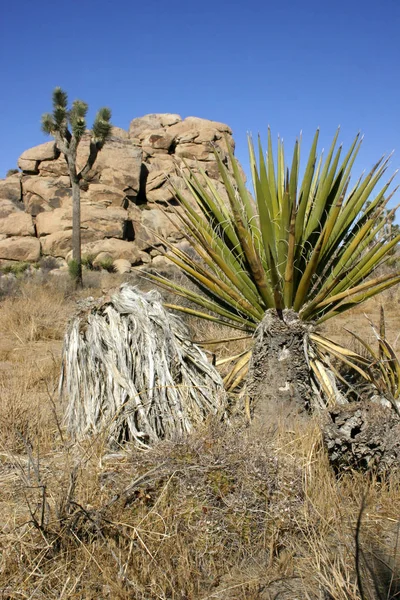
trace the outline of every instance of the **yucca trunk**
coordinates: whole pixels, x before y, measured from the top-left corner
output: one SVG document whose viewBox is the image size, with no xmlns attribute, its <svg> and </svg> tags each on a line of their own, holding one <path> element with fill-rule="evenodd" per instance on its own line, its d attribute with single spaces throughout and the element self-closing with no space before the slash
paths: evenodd
<svg viewBox="0 0 400 600">
<path fill-rule="evenodd" d="M 281 419 L 305 417 L 312 408 L 313 393 L 309 366 L 306 354 L 309 343 L 309 334 L 312 329 L 310 325 L 300 320 L 296 312 L 292 310 L 286 310 L 279 312 L 274 309 L 269 309 L 266 313 L 255 333 L 255 341 L 249 369 L 247 388 L 251 407 L 255 421 L 264 426 L 275 424 Z"/>
</svg>

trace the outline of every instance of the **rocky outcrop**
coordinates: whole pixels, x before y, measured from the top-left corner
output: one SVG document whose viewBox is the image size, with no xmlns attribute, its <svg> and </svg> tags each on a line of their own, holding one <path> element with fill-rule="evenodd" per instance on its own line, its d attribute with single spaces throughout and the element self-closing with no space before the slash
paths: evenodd
<svg viewBox="0 0 400 600">
<path fill-rule="evenodd" d="M 195 117 L 182 118 L 175 114 L 152 114 L 132 120 L 128 131 L 113 126 L 112 135 L 102 150 L 82 186 L 81 196 L 82 210 L 82 252 L 91 254 L 95 261 L 99 255 L 125 261 L 119 266 L 125 270 L 129 260 L 131 265 L 146 264 L 159 257 L 160 236 L 174 243 L 182 239 L 182 235 L 175 226 L 174 207 L 176 203 L 173 188 L 185 189 L 182 173 L 187 167 L 204 170 L 213 180 L 218 190 L 224 192 L 213 150 L 218 150 L 224 161 L 227 161 L 227 145 L 234 149 L 231 129 L 224 124 Z M 0 261 L 18 260 L 35 261 L 42 255 L 67 258 L 71 250 L 72 218 L 72 202 L 70 182 L 65 158 L 58 150 L 54 142 L 50 141 L 24 151 L 17 163 L 22 172 L 0 181 Z M 89 133 L 82 140 L 78 148 L 78 167 L 85 165 L 89 151 Z"/>
</svg>

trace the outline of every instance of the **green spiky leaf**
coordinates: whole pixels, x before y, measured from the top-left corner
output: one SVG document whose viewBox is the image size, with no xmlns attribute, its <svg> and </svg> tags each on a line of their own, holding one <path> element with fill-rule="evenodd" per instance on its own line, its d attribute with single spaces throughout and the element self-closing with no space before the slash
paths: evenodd
<svg viewBox="0 0 400 600">
<path fill-rule="evenodd" d="M 107 139 L 111 134 L 112 129 L 112 125 L 110 121 L 111 117 L 111 111 L 108 107 L 104 107 L 99 110 L 97 114 L 92 128 L 92 132 L 93 138 L 99 148 L 102 148 Z"/>
<path fill-rule="evenodd" d="M 42 115 L 41 122 L 41 128 L 44 133 L 49 135 L 53 134 L 53 133 L 55 129 L 55 123 L 53 117 L 50 113 L 46 113 Z"/>
</svg>

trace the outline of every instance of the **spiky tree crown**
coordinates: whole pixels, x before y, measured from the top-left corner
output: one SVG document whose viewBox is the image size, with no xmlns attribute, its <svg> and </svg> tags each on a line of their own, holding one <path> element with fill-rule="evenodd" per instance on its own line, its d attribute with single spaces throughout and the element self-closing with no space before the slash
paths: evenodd
<svg viewBox="0 0 400 600">
<path fill-rule="evenodd" d="M 88 109 L 88 105 L 84 102 L 80 100 L 75 100 L 72 105 L 72 109 L 69 113 L 69 122 L 71 126 L 72 132 L 76 139 L 79 141 L 85 132 L 86 128 L 86 116 Z"/>
<path fill-rule="evenodd" d="M 98 112 L 95 119 L 92 130 L 94 140 L 99 148 L 102 148 L 107 139 L 111 133 L 112 126 L 110 122 L 111 118 L 111 110 L 106 107 L 102 107 Z"/>
<path fill-rule="evenodd" d="M 64 139 L 73 136 L 78 143 L 86 131 L 86 117 L 88 109 L 88 104 L 80 100 L 75 100 L 72 104 L 72 108 L 68 111 L 68 94 L 59 87 L 56 87 L 53 92 L 52 102 L 53 104 L 53 113 L 45 113 L 42 117 L 42 129 L 46 134 L 53 135 L 58 134 Z M 111 122 L 111 109 L 104 107 L 98 111 L 92 129 L 92 138 L 98 149 L 101 149 L 109 136 L 110 136 L 112 127 Z M 68 126 L 70 126 L 71 132 L 69 131 Z"/>
</svg>

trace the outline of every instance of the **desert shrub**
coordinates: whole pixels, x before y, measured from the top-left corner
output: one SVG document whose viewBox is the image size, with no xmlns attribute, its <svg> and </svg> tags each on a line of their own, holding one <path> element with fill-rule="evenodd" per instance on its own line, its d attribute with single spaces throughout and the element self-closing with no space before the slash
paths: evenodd
<svg viewBox="0 0 400 600">
<path fill-rule="evenodd" d="M 80 266 L 76 260 L 72 259 L 68 262 L 68 271 L 72 280 L 75 282 L 77 281 L 80 275 L 81 271 Z"/>
<path fill-rule="evenodd" d="M 6 174 L 6 178 L 7 178 L 15 174 L 16 174 L 20 173 L 19 169 L 15 168 L 13 169 L 9 169 Z"/>
<path fill-rule="evenodd" d="M 96 255 L 90 254 L 83 256 L 82 259 L 81 264 L 82 262 L 82 266 L 89 270 L 96 270 L 96 268 L 94 264 L 95 256 Z"/>
<path fill-rule="evenodd" d="M 13 263 L 10 263 L 1 267 L 1 271 L 5 274 L 12 274 L 16 276 L 19 276 L 23 274 L 31 266 L 30 263 L 24 262 L 17 262 Z"/>
<path fill-rule="evenodd" d="M 110 258 L 106 258 L 99 263 L 100 268 L 108 272 L 113 273 L 115 272 L 114 263 L 114 259 Z"/>
<path fill-rule="evenodd" d="M 51 271 L 59 268 L 59 264 L 56 258 L 55 258 L 51 256 L 42 256 L 38 264 L 40 268 L 45 273 L 47 273 Z"/>
<path fill-rule="evenodd" d="M 0 272 L 0 301 L 7 297 L 11 297 L 15 294 L 19 283 L 14 276 L 6 275 Z"/>
</svg>

